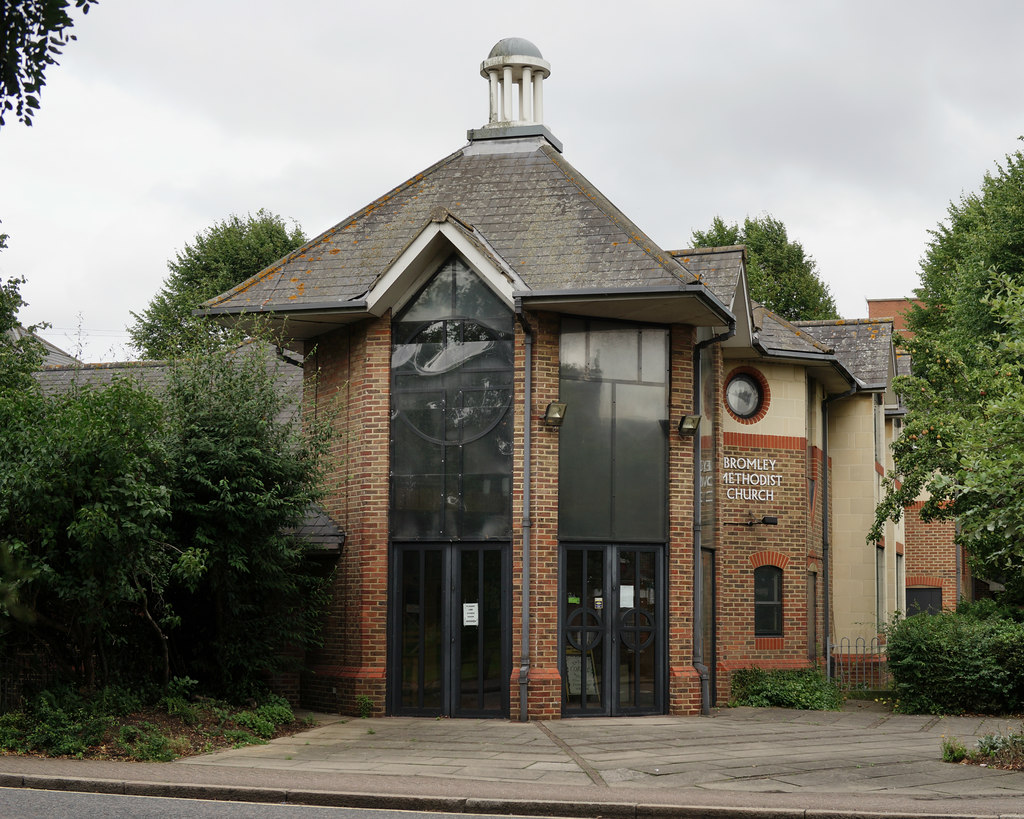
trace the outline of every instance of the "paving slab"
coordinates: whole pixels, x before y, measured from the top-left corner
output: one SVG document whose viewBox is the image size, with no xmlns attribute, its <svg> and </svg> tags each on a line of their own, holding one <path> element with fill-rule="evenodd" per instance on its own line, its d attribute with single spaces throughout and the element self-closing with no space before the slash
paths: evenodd
<svg viewBox="0 0 1024 819">
<path fill-rule="evenodd" d="M 828 714 L 773 709 L 720 709 L 710 717 L 597 718 L 526 723 L 398 718 L 363 720 L 324 716 L 318 727 L 268 743 L 191 758 L 167 765 L 0 757 L 0 785 L 102 789 L 117 793 L 148 787 L 193 794 L 209 792 L 325 804 L 414 806 L 443 803 L 451 812 L 500 804 L 502 810 L 565 816 L 626 815 L 812 816 L 875 816 L 884 813 L 912 816 L 1004 816 L 1024 813 L 1024 773 L 941 763 L 941 737 L 955 734 L 968 745 L 984 733 L 1020 728 L 1018 721 L 986 717 L 912 717 L 889 714 L 879 703 L 859 704 Z"/>
</svg>

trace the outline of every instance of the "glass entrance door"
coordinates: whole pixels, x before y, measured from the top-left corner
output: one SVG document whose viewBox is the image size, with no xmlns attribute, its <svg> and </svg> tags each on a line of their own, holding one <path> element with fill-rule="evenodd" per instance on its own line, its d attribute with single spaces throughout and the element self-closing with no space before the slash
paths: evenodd
<svg viewBox="0 0 1024 819">
<path fill-rule="evenodd" d="M 509 708 L 510 644 L 509 636 L 508 549 L 500 545 L 429 545 L 395 546 L 392 621 L 392 666 L 396 672 L 391 690 L 392 712 L 397 714 L 468 717 L 507 716 Z"/>
<path fill-rule="evenodd" d="M 664 709 L 664 670 L 662 592 L 662 549 L 657 547 L 593 546 L 589 547 L 566 547 L 563 552 L 562 658 L 563 710 L 568 715 L 611 715 L 661 713 Z"/>
</svg>

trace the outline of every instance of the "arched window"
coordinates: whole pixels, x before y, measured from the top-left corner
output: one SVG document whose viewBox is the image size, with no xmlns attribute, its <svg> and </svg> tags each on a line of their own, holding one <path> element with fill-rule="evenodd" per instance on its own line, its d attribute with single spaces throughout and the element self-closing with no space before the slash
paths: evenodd
<svg viewBox="0 0 1024 819">
<path fill-rule="evenodd" d="M 765 565 L 754 569 L 754 631 L 756 637 L 783 637 L 783 609 L 782 586 L 783 571 L 780 567 Z"/>
</svg>

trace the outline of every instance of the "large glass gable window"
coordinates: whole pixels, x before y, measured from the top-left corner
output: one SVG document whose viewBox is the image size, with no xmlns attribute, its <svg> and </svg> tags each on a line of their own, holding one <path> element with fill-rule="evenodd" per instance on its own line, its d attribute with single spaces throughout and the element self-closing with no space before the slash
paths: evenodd
<svg viewBox="0 0 1024 819">
<path fill-rule="evenodd" d="M 392 536 L 397 539 L 474 539 L 509 538 L 511 530 L 513 315 L 500 298 L 465 264 L 453 256 L 394 320 L 392 330 Z"/>
</svg>

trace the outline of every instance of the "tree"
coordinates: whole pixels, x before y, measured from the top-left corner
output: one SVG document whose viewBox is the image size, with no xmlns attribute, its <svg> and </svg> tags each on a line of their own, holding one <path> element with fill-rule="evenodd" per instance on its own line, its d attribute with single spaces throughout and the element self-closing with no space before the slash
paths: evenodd
<svg viewBox="0 0 1024 819">
<path fill-rule="evenodd" d="M 789 321 L 834 319 L 839 317 L 835 303 L 828 286 L 820 279 L 814 260 L 806 254 L 800 243 L 789 239 L 785 224 L 769 215 L 753 219 L 746 217 L 742 227 L 737 223 L 728 225 L 717 215 L 707 231 L 694 230 L 690 239 L 694 247 L 712 247 L 744 244 L 747 249 L 747 277 L 751 298 Z"/>
<path fill-rule="evenodd" d="M 306 242 L 305 234 L 297 224 L 290 229 L 280 217 L 263 209 L 243 219 L 234 214 L 197 235 L 191 245 L 187 244 L 168 265 L 170 272 L 162 288 L 141 314 L 132 313 L 136 323 L 128 329 L 133 343 L 148 359 L 170 358 L 186 352 L 198 341 L 219 341 L 234 337 L 208 319 L 192 316 L 193 311 L 209 299 L 234 287 Z"/>
<path fill-rule="evenodd" d="M 57 58 L 68 43 L 77 38 L 70 31 L 74 22 L 69 12 L 71 0 L 0 0 L 0 104 L 0 127 L 5 124 L 4 114 L 12 110 L 18 120 L 30 127 L 34 114 L 39 110 L 39 96 L 45 81 L 47 67 L 57 64 Z M 74 6 L 86 14 L 99 0 L 74 0 Z"/>
<path fill-rule="evenodd" d="M 157 645 L 141 634 L 151 628 L 162 635 L 160 601 L 172 560 L 162 537 L 169 496 L 161 478 L 160 406 L 155 398 L 125 379 L 100 390 L 77 388 L 51 398 L 34 389 L 9 393 L 0 400 L 0 547 L 27 572 L 17 588 L 18 603 L 32 613 L 21 621 L 33 638 L 46 647 L 52 663 L 90 686 L 100 677 L 109 678 L 113 666 L 128 667 L 130 658 L 153 653 L 138 650 L 147 643 Z M 124 657 L 111 658 L 111 654 L 132 646 Z"/>
<path fill-rule="evenodd" d="M 31 388 L 34 383 L 31 375 L 41 364 L 45 357 L 45 349 L 34 333 L 38 326 L 22 328 L 17 319 L 18 312 L 25 304 L 19 291 L 24 278 L 10 278 L 6 282 L 0 281 L 0 393 Z M 4 237 L 0 235 L 0 250 L 4 247 Z"/>
<path fill-rule="evenodd" d="M 914 338 L 900 340 L 913 357 L 912 375 L 894 382 L 909 410 L 900 438 L 893 445 L 895 470 L 886 476 L 886 495 L 879 506 L 870 539 L 878 539 L 885 520 L 898 520 L 904 508 L 926 495 L 921 514 L 925 520 L 957 519 L 957 542 L 966 548 L 976 571 L 1024 592 L 1024 433 L 1024 156 L 1018 151 L 984 178 L 980 192 L 964 196 L 950 205 L 948 222 L 934 230 L 922 264 L 919 297 L 923 305 L 908 316 Z"/>
<path fill-rule="evenodd" d="M 165 401 L 168 413 L 167 435 L 172 541 L 190 558 L 194 570 L 173 596 L 184 623 L 175 636 L 176 653 L 190 675 L 224 693 L 236 693 L 263 673 L 280 667 L 285 649 L 312 646 L 317 640 L 323 582 L 307 557 L 309 545 L 286 531 L 299 525 L 321 490 L 321 460 L 325 447 L 327 426 L 315 426 L 304 432 L 291 402 L 296 396 L 281 395 L 274 358 L 268 358 L 269 345 L 256 342 L 237 350 L 224 349 L 173 362 Z"/>
</svg>

